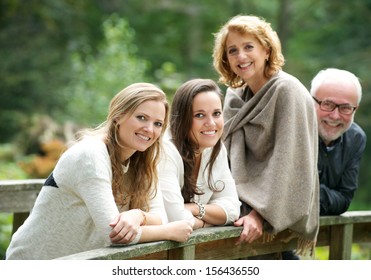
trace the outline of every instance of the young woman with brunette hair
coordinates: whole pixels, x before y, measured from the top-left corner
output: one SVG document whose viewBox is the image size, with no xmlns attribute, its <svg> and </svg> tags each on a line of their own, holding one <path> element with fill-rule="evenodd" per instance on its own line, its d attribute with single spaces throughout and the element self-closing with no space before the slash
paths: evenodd
<svg viewBox="0 0 371 280">
<path fill-rule="evenodd" d="M 207 79 L 193 79 L 180 86 L 176 92 L 172 102 L 170 118 L 170 130 L 163 141 L 164 149 L 164 154 L 160 161 L 159 178 L 168 217 L 170 221 L 183 220 L 189 220 L 193 223 L 194 229 L 212 225 L 222 225 L 231 224 L 238 218 L 240 204 L 236 190 L 234 180 L 229 169 L 226 150 L 221 140 L 224 124 L 222 109 L 222 95 L 218 86 L 214 81 Z"/>
</svg>

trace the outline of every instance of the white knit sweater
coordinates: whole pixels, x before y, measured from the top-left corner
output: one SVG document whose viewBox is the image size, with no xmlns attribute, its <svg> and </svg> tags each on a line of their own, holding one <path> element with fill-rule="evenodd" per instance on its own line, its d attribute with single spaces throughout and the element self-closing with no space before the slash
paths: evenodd
<svg viewBox="0 0 371 280">
<path fill-rule="evenodd" d="M 127 209 L 118 209 L 115 203 L 111 187 L 112 175 L 110 159 L 106 146 L 100 139 L 90 138 L 81 141 L 70 148 L 62 155 L 53 172 L 54 179 L 59 187 L 43 186 L 29 217 L 13 236 L 6 253 L 6 259 L 50 259 L 111 245 L 109 235 L 111 230 L 110 223 L 119 213 Z M 160 189 L 150 203 L 150 213 L 157 213 L 165 224 L 167 220 L 162 198 Z"/>
</svg>

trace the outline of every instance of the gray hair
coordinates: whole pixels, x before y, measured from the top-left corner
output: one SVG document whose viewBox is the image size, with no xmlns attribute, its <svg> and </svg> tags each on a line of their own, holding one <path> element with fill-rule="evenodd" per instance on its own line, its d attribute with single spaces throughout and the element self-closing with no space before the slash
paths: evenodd
<svg viewBox="0 0 371 280">
<path fill-rule="evenodd" d="M 334 68 L 328 68 L 323 70 L 322 70 L 315 76 L 311 82 L 311 87 L 310 92 L 312 96 L 315 96 L 318 89 L 328 78 L 334 79 L 339 81 L 346 80 L 347 80 L 353 83 L 356 88 L 356 90 L 358 97 L 358 104 L 360 103 L 362 96 L 362 88 L 360 83 L 359 78 L 352 73 L 348 71 Z"/>
</svg>

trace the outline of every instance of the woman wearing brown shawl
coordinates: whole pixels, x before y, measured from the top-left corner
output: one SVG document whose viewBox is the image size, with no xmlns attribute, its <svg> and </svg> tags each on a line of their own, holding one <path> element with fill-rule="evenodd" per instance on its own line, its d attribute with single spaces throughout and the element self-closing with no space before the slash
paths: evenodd
<svg viewBox="0 0 371 280">
<path fill-rule="evenodd" d="M 276 33 L 264 19 L 254 16 L 236 16 L 228 21 L 215 35 L 215 42 L 213 54 L 214 66 L 220 76 L 219 82 L 228 85 L 225 101 L 224 112 L 225 121 L 224 140 L 229 155 L 232 174 L 236 182 L 239 197 L 243 204 L 240 218 L 234 225 L 244 227 L 237 243 L 247 242 L 251 243 L 263 235 L 264 240 L 269 240 L 277 233 L 287 229 L 298 239 L 297 254 L 305 254 L 308 248 L 312 253 L 318 232 L 319 218 L 319 200 L 318 195 L 319 187 L 317 169 L 317 143 L 318 139 L 316 117 L 311 96 L 304 86 L 294 77 L 281 70 L 284 63 L 280 41 Z"/>
</svg>

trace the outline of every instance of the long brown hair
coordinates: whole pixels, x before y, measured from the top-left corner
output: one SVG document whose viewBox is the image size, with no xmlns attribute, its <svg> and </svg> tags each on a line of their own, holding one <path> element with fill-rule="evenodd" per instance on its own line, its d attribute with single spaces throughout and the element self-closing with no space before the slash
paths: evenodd
<svg viewBox="0 0 371 280">
<path fill-rule="evenodd" d="M 192 108 L 193 101 L 196 95 L 203 92 L 212 91 L 218 94 L 223 105 L 223 96 L 217 84 L 213 81 L 209 79 L 193 79 L 184 83 L 177 89 L 172 102 L 170 117 L 170 128 L 172 136 L 172 140 L 182 157 L 184 165 L 184 185 L 182 191 L 183 198 L 186 203 L 191 202 L 195 194 L 203 194 L 198 191 L 196 186 L 197 178 L 194 178 L 193 173 L 195 165 L 195 154 L 198 149 L 198 143 L 194 143 L 189 136 L 192 126 L 193 113 Z M 211 157 L 207 165 L 209 169 L 208 181 L 208 185 L 210 189 L 216 190 L 212 181 L 212 168 L 221 148 L 221 139 L 220 139 L 213 148 Z"/>
</svg>

